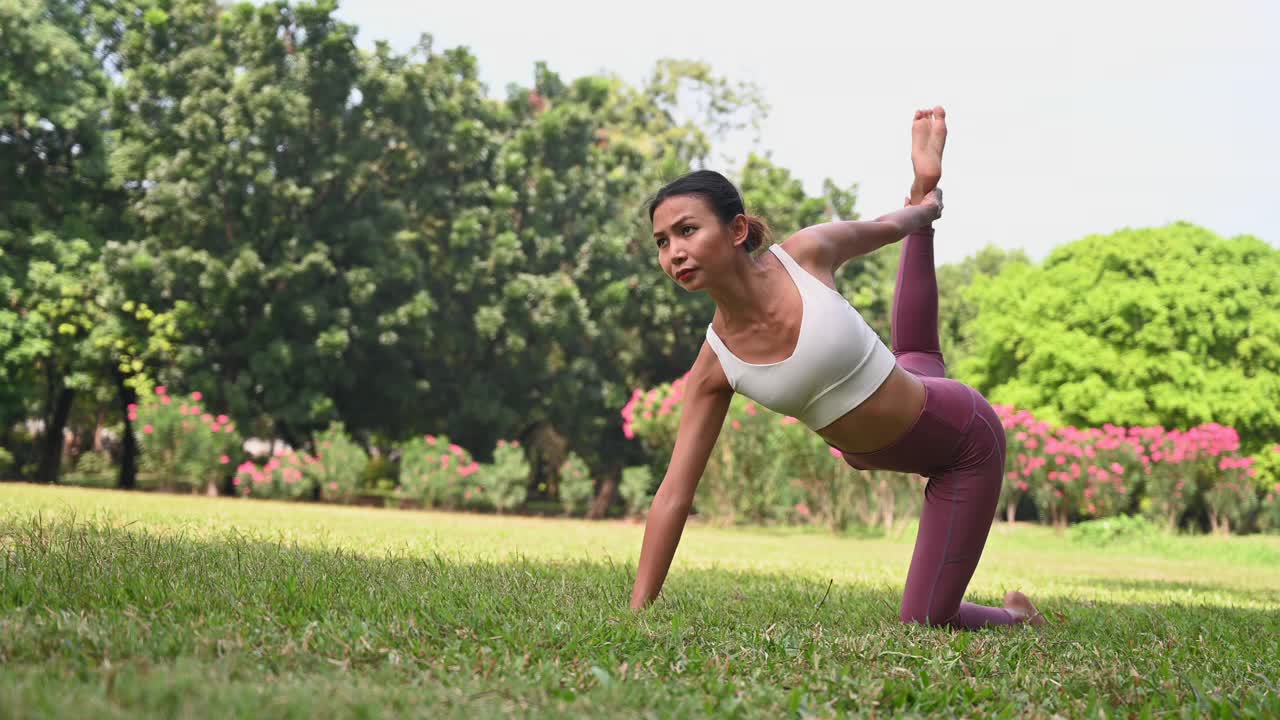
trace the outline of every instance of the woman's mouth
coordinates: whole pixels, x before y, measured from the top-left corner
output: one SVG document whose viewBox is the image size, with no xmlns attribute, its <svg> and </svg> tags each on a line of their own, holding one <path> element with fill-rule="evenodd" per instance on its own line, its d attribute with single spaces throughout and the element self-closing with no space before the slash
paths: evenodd
<svg viewBox="0 0 1280 720">
<path fill-rule="evenodd" d="M 696 273 L 696 268 L 687 268 L 681 270 L 676 273 L 676 278 L 678 282 L 683 282 L 691 276 L 695 271 Z"/>
</svg>

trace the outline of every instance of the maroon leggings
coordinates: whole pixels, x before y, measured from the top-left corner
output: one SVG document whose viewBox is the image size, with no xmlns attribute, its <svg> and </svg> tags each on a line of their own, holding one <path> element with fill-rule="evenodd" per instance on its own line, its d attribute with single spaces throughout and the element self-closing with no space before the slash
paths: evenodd
<svg viewBox="0 0 1280 720">
<path fill-rule="evenodd" d="M 1012 624 L 1016 619 L 1006 610 L 961 601 L 977 565 L 994 518 L 1004 472 L 1006 443 L 1003 426 L 989 403 L 975 389 L 945 377 L 945 366 L 939 344 L 936 282 L 933 255 L 933 229 L 927 229 L 908 236 L 903 242 L 892 311 L 892 346 L 899 365 L 922 379 L 927 393 L 923 409 L 909 430 L 887 447 L 867 453 L 843 453 L 847 464 L 862 470 L 879 469 L 919 474 L 928 478 L 917 538 L 907 579 L 900 617 L 902 621 L 974 629 L 993 624 Z"/>
</svg>

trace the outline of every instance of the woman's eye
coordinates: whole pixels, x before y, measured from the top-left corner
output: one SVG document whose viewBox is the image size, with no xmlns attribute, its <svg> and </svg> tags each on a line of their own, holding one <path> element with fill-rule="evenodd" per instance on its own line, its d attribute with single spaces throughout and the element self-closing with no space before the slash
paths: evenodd
<svg viewBox="0 0 1280 720">
<path fill-rule="evenodd" d="M 656 245 L 660 248 L 664 247 L 667 241 L 666 238 L 660 238 L 656 240 Z"/>
<path fill-rule="evenodd" d="M 695 229 L 691 226 L 685 226 L 681 231 L 682 234 L 686 236 L 691 233 Z"/>
</svg>

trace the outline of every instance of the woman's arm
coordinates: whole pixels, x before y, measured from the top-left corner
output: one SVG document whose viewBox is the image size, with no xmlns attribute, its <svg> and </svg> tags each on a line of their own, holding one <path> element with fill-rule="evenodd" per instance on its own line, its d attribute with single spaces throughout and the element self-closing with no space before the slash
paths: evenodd
<svg viewBox="0 0 1280 720">
<path fill-rule="evenodd" d="M 688 378 L 675 444 L 667 472 L 655 496 L 648 514 L 635 582 L 630 603 L 631 609 L 642 609 L 657 597 L 667 574 L 692 505 L 695 491 L 725 419 L 733 392 L 712 350 L 705 343 Z"/>
<path fill-rule="evenodd" d="M 881 216 L 872 221 L 842 221 L 826 223 L 805 228 L 794 235 L 805 240 L 803 253 L 811 258 L 815 266 L 831 269 L 833 273 L 848 260 L 871 252 L 883 246 L 897 241 L 911 233 L 928 226 L 942 215 L 941 189 L 936 189 L 927 195 L 921 204 L 906 207 Z"/>
</svg>

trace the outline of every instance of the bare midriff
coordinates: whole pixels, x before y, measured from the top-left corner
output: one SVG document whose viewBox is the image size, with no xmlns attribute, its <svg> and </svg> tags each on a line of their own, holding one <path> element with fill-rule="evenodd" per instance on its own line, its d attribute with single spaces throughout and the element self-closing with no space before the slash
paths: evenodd
<svg viewBox="0 0 1280 720">
<path fill-rule="evenodd" d="M 896 365 L 881 386 L 859 405 L 829 425 L 817 431 L 828 443 L 848 453 L 868 453 L 885 448 L 901 437 L 912 427 L 923 408 L 925 400 L 925 388 L 920 379 Z"/>
</svg>

